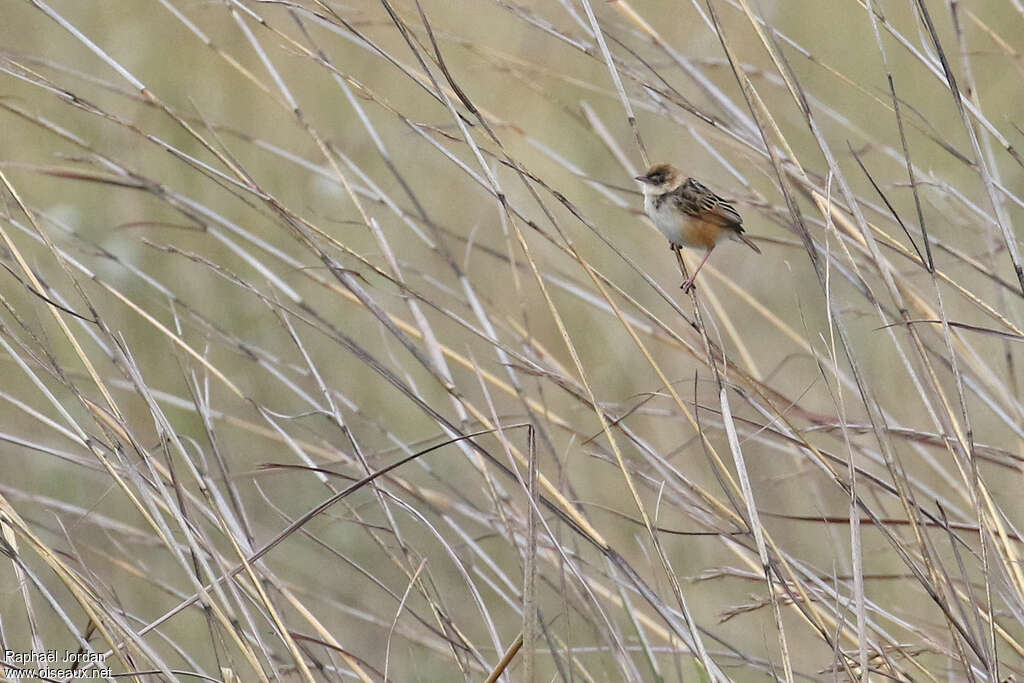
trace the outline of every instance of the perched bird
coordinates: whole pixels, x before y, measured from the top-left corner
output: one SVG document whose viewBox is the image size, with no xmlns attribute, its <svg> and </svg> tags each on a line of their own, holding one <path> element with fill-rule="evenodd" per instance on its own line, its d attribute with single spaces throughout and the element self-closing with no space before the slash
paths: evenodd
<svg viewBox="0 0 1024 683">
<path fill-rule="evenodd" d="M 706 250 L 705 256 L 693 274 L 681 285 L 684 292 L 692 289 L 699 270 L 706 262 L 717 243 L 726 238 L 742 242 L 759 254 L 761 249 L 745 235 L 741 217 L 733 206 L 693 178 L 685 178 L 679 170 L 669 163 L 660 163 L 652 166 L 642 175 L 634 179 L 644 184 L 644 209 L 655 225 L 668 239 L 672 250 L 677 251 L 683 246 L 702 248 Z"/>
</svg>

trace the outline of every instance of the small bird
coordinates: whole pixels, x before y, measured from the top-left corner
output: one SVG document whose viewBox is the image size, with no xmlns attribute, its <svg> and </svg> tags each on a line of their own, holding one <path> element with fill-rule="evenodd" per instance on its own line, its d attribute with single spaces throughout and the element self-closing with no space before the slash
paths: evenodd
<svg viewBox="0 0 1024 683">
<path fill-rule="evenodd" d="M 660 232 L 669 240 L 671 250 L 678 251 L 682 246 L 702 248 L 706 250 L 705 256 L 692 275 L 682 284 L 682 289 L 687 292 L 693 288 L 698 272 L 707 260 L 717 243 L 726 238 L 742 242 L 759 254 L 761 249 L 745 235 L 741 216 L 731 204 L 715 194 L 700 182 L 692 178 L 684 178 L 681 172 L 670 163 L 659 163 L 650 167 L 645 174 L 634 179 L 644 184 L 644 209 Z"/>
</svg>

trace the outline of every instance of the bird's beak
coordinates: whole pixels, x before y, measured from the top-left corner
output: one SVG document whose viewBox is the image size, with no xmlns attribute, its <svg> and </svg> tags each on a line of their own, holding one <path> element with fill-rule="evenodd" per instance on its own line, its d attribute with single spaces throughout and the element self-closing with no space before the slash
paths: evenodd
<svg viewBox="0 0 1024 683">
<path fill-rule="evenodd" d="M 637 176 L 633 178 L 635 180 L 645 184 L 649 184 L 650 183 L 649 179 L 645 176 Z"/>
</svg>

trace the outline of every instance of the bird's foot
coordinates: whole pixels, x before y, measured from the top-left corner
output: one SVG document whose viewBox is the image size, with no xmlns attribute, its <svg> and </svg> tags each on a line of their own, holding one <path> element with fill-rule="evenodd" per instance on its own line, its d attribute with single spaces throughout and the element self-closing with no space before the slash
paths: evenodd
<svg viewBox="0 0 1024 683">
<path fill-rule="evenodd" d="M 694 278 L 690 278 L 683 282 L 680 288 L 684 293 L 688 294 L 695 289 L 695 285 Z"/>
</svg>

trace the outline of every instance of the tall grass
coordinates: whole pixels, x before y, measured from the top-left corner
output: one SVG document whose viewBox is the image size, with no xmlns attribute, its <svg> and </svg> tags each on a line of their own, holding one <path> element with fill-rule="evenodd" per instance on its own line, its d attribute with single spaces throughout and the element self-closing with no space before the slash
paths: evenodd
<svg viewBox="0 0 1024 683">
<path fill-rule="evenodd" d="M 1024 7 L 1018 2 L 560 0 L 523 4 L 501 0 L 240 0 L 119 3 L 7 0 L 0 35 L 0 237 L 3 243 L 0 416 L 0 645 L 10 679 L 52 651 L 84 660 L 47 679 L 453 681 L 1012 680 L 1024 670 L 1022 314 L 1021 222 Z M 682 266 L 644 216 L 633 176 L 653 161 L 671 161 L 731 199 L 764 255 L 723 245 L 701 273 L 695 293 L 680 292 Z"/>
</svg>

